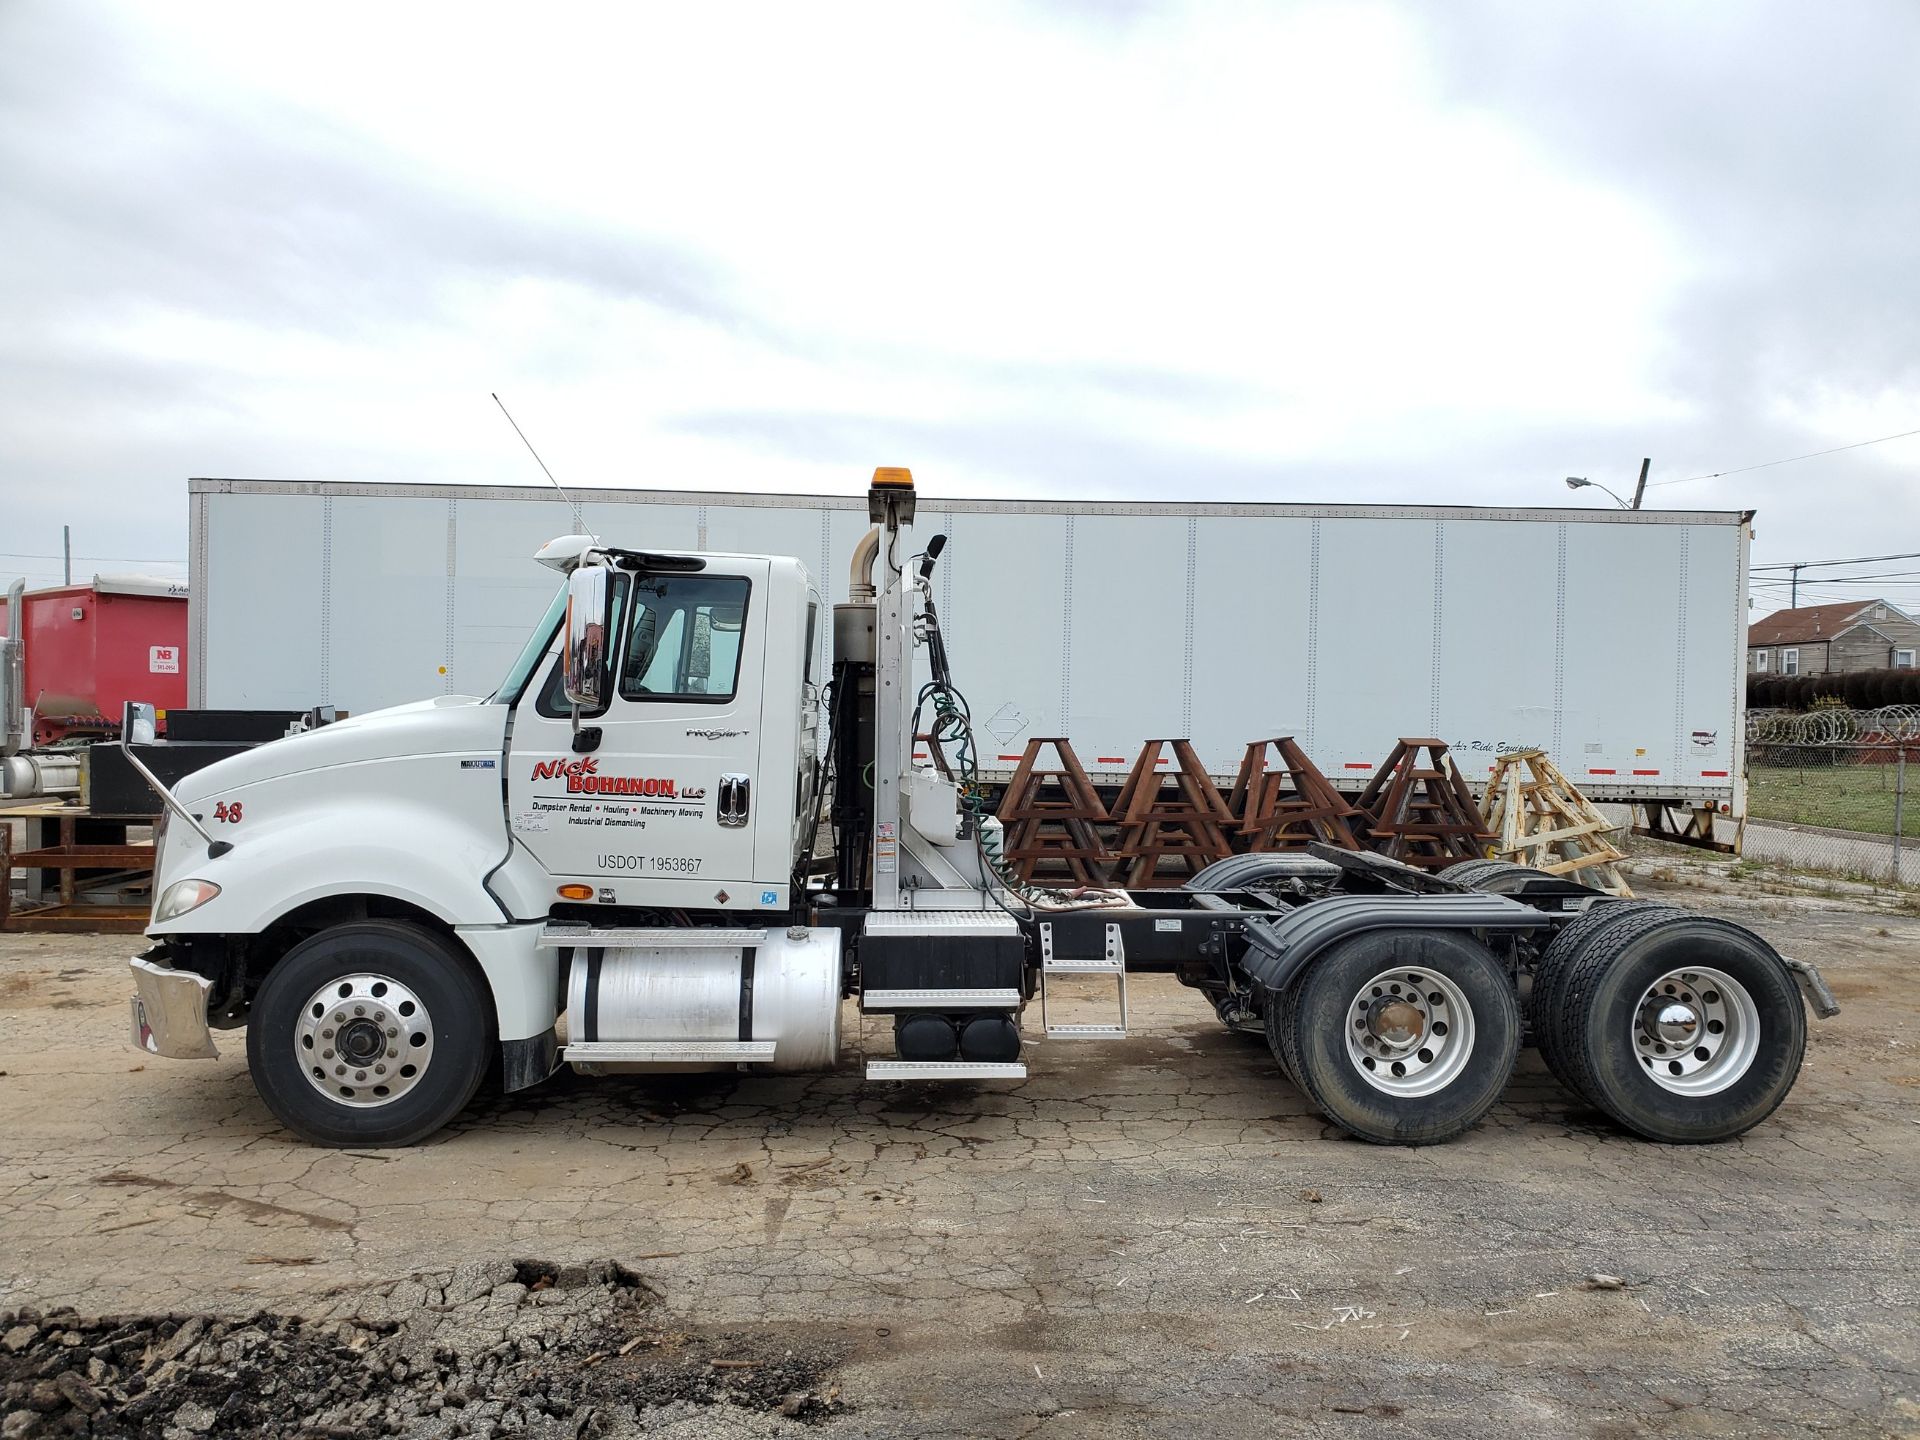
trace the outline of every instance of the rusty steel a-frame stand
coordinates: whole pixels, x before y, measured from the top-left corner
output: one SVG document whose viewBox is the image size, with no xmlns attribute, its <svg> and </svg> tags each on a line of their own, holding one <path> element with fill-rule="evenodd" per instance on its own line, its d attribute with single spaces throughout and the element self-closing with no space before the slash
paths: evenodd
<svg viewBox="0 0 1920 1440">
<path fill-rule="evenodd" d="M 1105 885 L 1104 867 L 1109 855 L 1095 826 L 1107 823 L 1109 814 L 1066 737 L 1040 737 L 1030 740 L 1003 795 L 997 816 L 1007 831 L 1003 858 L 1022 882 L 1071 882 L 1089 886 Z M 1047 746 L 1057 750 L 1058 767 L 1044 770 L 1039 762 Z"/>
<path fill-rule="evenodd" d="M 1438 870 L 1461 860 L 1486 858 L 1486 843 L 1494 838 L 1456 765 L 1447 754 L 1448 745 L 1440 739 L 1402 737 L 1356 801 L 1367 820 L 1366 832 L 1378 853 L 1421 869 Z"/>
<path fill-rule="evenodd" d="M 1366 848 L 1353 829 L 1362 813 L 1343 798 L 1290 735 L 1249 743 L 1226 804 L 1247 849 L 1254 852 L 1301 851 L 1316 840 L 1354 851 Z"/>
<path fill-rule="evenodd" d="M 1227 833 L 1234 819 L 1187 738 L 1147 740 L 1113 807 L 1113 821 L 1121 827 L 1115 851 L 1117 879 L 1123 872 L 1126 885 L 1143 889 L 1183 882 L 1208 864 L 1233 853 Z M 1162 747 L 1173 748 L 1173 770 L 1161 772 Z"/>
</svg>

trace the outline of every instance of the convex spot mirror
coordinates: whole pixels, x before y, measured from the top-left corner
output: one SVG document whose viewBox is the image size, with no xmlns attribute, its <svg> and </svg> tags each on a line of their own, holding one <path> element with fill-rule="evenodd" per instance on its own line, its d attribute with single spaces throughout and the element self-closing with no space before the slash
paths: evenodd
<svg viewBox="0 0 1920 1440">
<path fill-rule="evenodd" d="M 611 593 L 609 569 L 598 565 L 581 565 L 569 575 L 562 690 L 569 704 L 589 711 L 601 707 L 607 690 Z"/>
</svg>

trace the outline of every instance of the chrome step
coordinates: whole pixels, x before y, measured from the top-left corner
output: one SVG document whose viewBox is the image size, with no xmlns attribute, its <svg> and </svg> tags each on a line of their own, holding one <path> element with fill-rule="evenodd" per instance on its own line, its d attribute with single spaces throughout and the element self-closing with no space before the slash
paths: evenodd
<svg viewBox="0 0 1920 1440">
<path fill-rule="evenodd" d="M 562 1058 L 569 1063 L 646 1063 L 650 1062 L 771 1061 L 775 1057 L 776 1041 L 673 1040 L 571 1042 L 562 1049 Z"/>
<path fill-rule="evenodd" d="M 1039 997 L 1041 1029 L 1049 1039 L 1103 1039 L 1124 1038 L 1128 1032 L 1128 1004 L 1124 941 L 1121 925 L 1109 922 L 1104 925 L 1104 953 L 1096 957 L 1056 956 L 1052 922 L 1040 922 L 1039 931 L 1041 954 Z M 1049 1012 L 1050 978 L 1110 978 L 1116 982 L 1117 1023 L 1073 1024 L 1054 1023 Z"/>
<path fill-rule="evenodd" d="M 1044 972 L 1051 974 L 1124 974 L 1124 961 L 1119 959 L 1078 959 L 1050 958 L 1043 962 Z"/>
<path fill-rule="evenodd" d="M 1001 1063 L 958 1061 L 869 1060 L 866 1067 L 866 1078 L 870 1080 L 907 1080 L 1024 1079 L 1027 1075 L 1027 1067 L 1021 1062 Z"/>
<path fill-rule="evenodd" d="M 731 949 L 767 944 L 768 928 L 624 928 L 620 929 L 547 927 L 537 940 L 537 948 L 586 948 Z"/>
<path fill-rule="evenodd" d="M 861 1009 L 866 1010 L 917 1009 L 984 1009 L 1011 1010 L 1019 1008 L 1022 998 L 1018 989 L 949 988 L 945 989 L 867 990 L 861 994 Z"/>
</svg>

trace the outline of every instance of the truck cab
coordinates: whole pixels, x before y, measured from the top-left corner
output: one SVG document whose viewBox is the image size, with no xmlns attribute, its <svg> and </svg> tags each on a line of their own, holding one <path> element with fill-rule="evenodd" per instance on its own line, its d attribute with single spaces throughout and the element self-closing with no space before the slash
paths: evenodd
<svg viewBox="0 0 1920 1440">
<path fill-rule="evenodd" d="M 516 918 L 544 917 L 557 902 L 642 910 L 786 911 L 793 898 L 794 872 L 812 832 L 819 736 L 818 593 L 798 560 L 735 556 L 635 556 L 630 552 L 598 552 L 588 545 L 562 611 L 572 630 L 557 622 L 510 704 L 513 722 L 506 755 L 505 822 L 512 836 Z"/>
</svg>

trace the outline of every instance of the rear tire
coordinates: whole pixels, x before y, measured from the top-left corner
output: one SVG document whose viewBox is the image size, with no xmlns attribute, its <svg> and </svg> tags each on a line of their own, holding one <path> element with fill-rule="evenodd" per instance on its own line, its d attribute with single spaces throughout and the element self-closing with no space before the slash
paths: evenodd
<svg viewBox="0 0 1920 1440">
<path fill-rule="evenodd" d="M 1308 1093 L 1300 1074 L 1296 1037 L 1295 1001 L 1299 992 L 1296 985 L 1283 992 L 1271 995 L 1267 1001 L 1264 1017 L 1264 1026 L 1269 1048 L 1284 1075 L 1295 1088 Z"/>
<path fill-rule="evenodd" d="M 1734 923 L 1650 905 L 1595 928 L 1576 947 L 1536 1019 L 1543 1048 L 1571 1088 L 1627 1129 L 1662 1143 L 1710 1143 L 1740 1135 L 1771 1115 L 1791 1090 L 1804 1056 L 1807 1018 L 1795 979 L 1766 943 Z"/>
<path fill-rule="evenodd" d="M 1529 1033 L 1549 1070 L 1564 1087 L 1597 1107 L 1599 1102 L 1585 1091 L 1576 1059 L 1565 1051 L 1555 1018 L 1563 1013 L 1562 988 L 1577 959 L 1613 925 L 1652 912 L 1676 915 L 1684 912 L 1661 901 L 1611 901 L 1593 905 L 1559 931 L 1536 964 L 1527 1009 Z"/>
<path fill-rule="evenodd" d="M 395 921 L 369 921 L 338 926 L 299 943 L 269 973 L 253 1002 L 247 1029 L 248 1068 L 260 1097 L 283 1125 L 308 1143 L 337 1147 L 389 1147 L 416 1144 L 455 1118 L 472 1099 L 496 1050 L 490 998 L 470 958 L 453 941 L 422 925 Z"/>
<path fill-rule="evenodd" d="M 1520 1019 L 1512 982 L 1496 958 L 1469 936 L 1445 931 L 1395 931 L 1361 935 L 1340 943 L 1315 960 L 1291 992 L 1270 1002 L 1276 1058 L 1329 1119 L 1360 1139 L 1382 1144 L 1421 1145 L 1445 1142 L 1473 1127 L 1501 1096 L 1512 1073 L 1519 1046 Z"/>
</svg>

